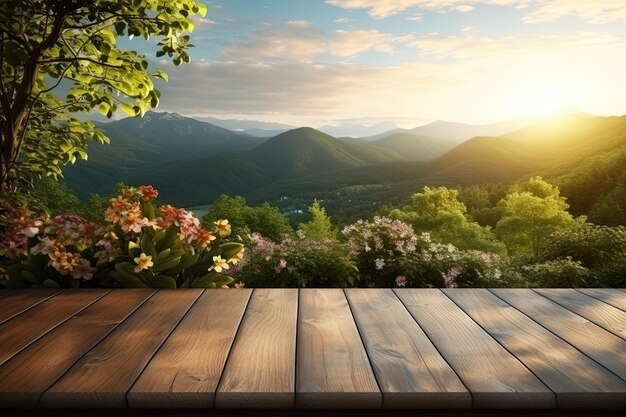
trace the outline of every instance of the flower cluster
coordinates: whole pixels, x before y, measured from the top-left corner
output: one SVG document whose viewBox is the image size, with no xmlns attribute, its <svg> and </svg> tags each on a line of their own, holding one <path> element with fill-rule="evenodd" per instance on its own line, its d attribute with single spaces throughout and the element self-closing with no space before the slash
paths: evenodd
<svg viewBox="0 0 626 417">
<path fill-rule="evenodd" d="M 316 240 L 308 237 L 300 230 L 291 236 L 287 236 L 279 243 L 274 242 L 256 233 L 250 235 L 250 248 L 240 265 L 237 265 L 237 272 L 249 284 L 259 287 L 318 287 L 347 286 L 352 285 L 356 275 L 355 265 L 346 254 L 346 247 L 336 240 L 330 239 Z"/>
<path fill-rule="evenodd" d="M 19 208 L 15 208 L 1 201 L 0 206 L 5 213 L 5 228 L 0 243 L 0 256 L 5 256 L 12 259 L 15 259 L 23 255 L 27 255 L 27 251 L 26 247 L 28 238 L 34 237 L 38 234 L 43 223 L 43 218 L 37 216 L 27 208 L 23 207 Z"/>
<path fill-rule="evenodd" d="M 129 199 L 135 195 L 126 192 L 121 195 L 110 200 L 110 207 L 107 208 L 105 212 L 105 220 L 118 225 L 124 233 L 141 233 L 142 227 L 150 226 L 155 224 L 155 222 L 142 215 L 141 206 L 138 201 L 133 201 Z M 131 190 L 135 190 L 133 187 Z"/>
<path fill-rule="evenodd" d="M 364 253 L 373 253 L 377 254 L 379 258 L 384 259 L 414 252 L 416 249 L 417 238 L 411 226 L 399 220 L 393 220 L 389 218 L 376 216 L 373 222 L 359 220 L 355 223 L 345 227 L 342 231 L 343 235 L 348 239 L 348 248 L 350 256 L 356 257 Z"/>
<path fill-rule="evenodd" d="M 242 260 L 244 253 L 242 244 L 221 241 L 231 233 L 231 226 L 226 219 L 217 220 L 213 231 L 204 229 L 192 212 L 169 205 L 158 208 L 153 201 L 159 194 L 151 185 L 125 188 L 117 197 L 110 199 L 110 205 L 105 211 L 106 226 L 101 227 L 77 215 L 60 215 L 52 218 L 36 215 L 26 208 L 15 208 L 1 202 L 0 211 L 4 225 L 0 239 L 0 256 L 4 286 L 15 288 L 22 286 L 80 286 L 80 280 L 91 280 L 96 276 L 95 284 L 131 286 L 184 287 L 224 287 L 233 282 L 232 278 L 219 274 Z"/>
<path fill-rule="evenodd" d="M 86 258 L 81 255 L 82 250 L 93 247 L 96 236 L 97 224 L 75 215 L 62 215 L 49 219 L 44 219 L 37 235 L 38 243 L 30 247 L 30 254 L 48 256 L 48 265 L 62 276 L 70 276 L 75 279 L 81 279 L 90 280 L 93 276 L 95 269 L 91 264 L 91 260 Z"/>
<path fill-rule="evenodd" d="M 357 264 L 360 280 L 360 285 L 377 287 L 392 286 L 396 277 L 404 274 L 400 268 L 400 260 L 409 254 L 413 253 L 417 250 L 418 238 L 410 225 L 401 221 L 377 216 L 372 222 L 360 220 L 353 224 L 345 227 L 342 232 L 347 239 L 348 254 Z"/>
<path fill-rule="evenodd" d="M 182 241 L 191 246 L 195 244 L 202 248 L 208 247 L 212 241 L 216 239 L 215 235 L 202 227 L 199 220 L 190 212 L 181 208 L 176 208 L 170 205 L 161 206 L 161 218 L 157 219 L 156 223 L 158 227 L 166 228 L 173 224 L 179 227 Z M 227 224 L 229 222 L 225 220 Z"/>
</svg>

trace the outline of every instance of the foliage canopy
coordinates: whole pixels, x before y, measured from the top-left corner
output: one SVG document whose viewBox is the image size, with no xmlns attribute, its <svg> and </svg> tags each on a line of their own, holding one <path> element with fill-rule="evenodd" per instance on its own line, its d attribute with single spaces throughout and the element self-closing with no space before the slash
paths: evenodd
<svg viewBox="0 0 626 417">
<path fill-rule="evenodd" d="M 187 51 L 192 45 L 188 34 L 194 27 L 192 16 L 205 16 L 206 8 L 192 0 L 7 0 L 0 3 L 0 195 L 27 189 L 34 178 L 46 175 L 60 176 L 62 166 L 79 158 L 87 159 L 86 144 L 89 139 L 107 143 L 107 136 L 93 124 L 70 116 L 74 113 L 95 110 L 109 118 L 119 108 L 131 116 L 142 115 L 147 109 L 158 105 L 160 94 L 153 84 L 153 78 L 167 79 L 166 73 L 160 70 L 150 72 L 147 57 L 133 50 L 125 50 L 117 43 L 118 37 L 158 37 L 156 57 L 168 55 L 176 66 L 191 59 Z M 52 92 L 60 85 L 67 91 L 64 98 Z"/>
</svg>

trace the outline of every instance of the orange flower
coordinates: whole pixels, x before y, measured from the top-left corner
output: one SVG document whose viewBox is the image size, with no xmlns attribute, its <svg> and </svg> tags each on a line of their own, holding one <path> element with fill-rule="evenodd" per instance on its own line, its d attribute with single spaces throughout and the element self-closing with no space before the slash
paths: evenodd
<svg viewBox="0 0 626 417">
<path fill-rule="evenodd" d="M 150 185 L 143 185 L 139 187 L 139 191 L 141 194 L 141 198 L 145 201 L 153 200 L 157 197 L 159 193 L 158 192 L 155 188 Z"/>
<path fill-rule="evenodd" d="M 50 263 L 52 267 L 62 275 L 67 275 L 73 268 L 73 256 L 69 253 L 64 250 L 57 250 L 50 253 L 49 254 L 51 261 Z"/>
<path fill-rule="evenodd" d="M 209 246 L 211 241 L 215 240 L 216 238 L 212 233 L 203 229 L 199 229 L 197 232 L 197 242 L 200 247 L 205 247 Z"/>
</svg>

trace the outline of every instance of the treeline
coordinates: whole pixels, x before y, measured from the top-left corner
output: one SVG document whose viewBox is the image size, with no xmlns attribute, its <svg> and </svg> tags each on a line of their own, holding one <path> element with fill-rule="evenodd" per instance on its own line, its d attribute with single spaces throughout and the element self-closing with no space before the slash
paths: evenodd
<svg viewBox="0 0 626 417">
<path fill-rule="evenodd" d="M 425 186 L 403 204 L 386 205 L 364 219 L 345 224 L 334 222 L 319 201 L 314 201 L 302 221 L 294 225 L 278 208 L 265 203 L 257 206 L 249 205 L 243 197 L 222 195 L 209 206 L 201 221 L 208 226 L 216 219 L 228 218 L 232 227 L 232 236 L 246 245 L 245 257 L 231 273 L 251 287 L 389 287 L 398 286 L 427 287 L 565 287 L 588 286 L 621 287 L 626 285 L 626 228 L 618 221 L 623 208 L 619 187 L 613 193 L 616 197 L 610 217 L 612 225 L 595 223 L 594 216 L 574 215 L 568 201 L 557 186 L 537 176 L 510 186 L 498 185 L 463 186 L 454 188 Z M 83 203 L 62 186 L 52 183 L 37 190 L 37 199 L 54 212 L 63 213 L 74 212 L 95 221 L 103 221 L 94 216 L 109 200 L 95 195 Z"/>
<path fill-rule="evenodd" d="M 310 219 L 279 239 L 271 232 L 278 230 L 275 226 L 265 227 L 262 223 L 281 225 L 279 230 L 287 230 L 290 224 L 268 205 L 254 207 L 245 205 L 241 197 L 221 196 L 209 209 L 205 221 L 237 213 L 232 221 L 234 230 L 239 230 L 249 248 L 245 261 L 238 269 L 238 277 L 253 286 L 461 286 L 545 286 L 560 287 L 583 286 L 624 286 L 626 282 L 626 230 L 622 225 L 610 226 L 594 224 L 585 216 L 573 216 L 566 198 L 562 196 L 558 187 L 537 176 L 510 186 L 424 187 L 421 192 L 415 193 L 408 204 L 382 207 L 374 217 L 337 228 L 317 200 L 310 208 Z M 256 225 L 245 221 L 246 217 L 254 220 Z"/>
</svg>

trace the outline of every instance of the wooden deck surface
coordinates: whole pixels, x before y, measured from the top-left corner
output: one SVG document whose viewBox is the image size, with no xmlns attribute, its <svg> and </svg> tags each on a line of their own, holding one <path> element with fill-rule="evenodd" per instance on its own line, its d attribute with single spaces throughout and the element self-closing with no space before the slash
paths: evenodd
<svg viewBox="0 0 626 417">
<path fill-rule="evenodd" d="M 82 290 L 0 290 L 0 409 L 223 409 L 426 409 L 430 410 L 511 409 L 626 409 L 626 291 L 606 289 L 345 289 L 246 289 L 212 290 L 86 289 Z"/>
</svg>

